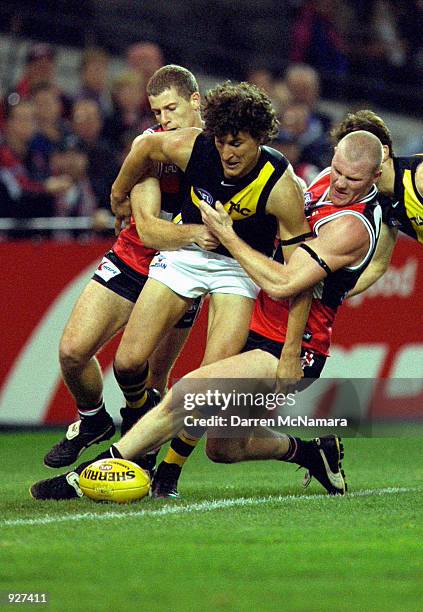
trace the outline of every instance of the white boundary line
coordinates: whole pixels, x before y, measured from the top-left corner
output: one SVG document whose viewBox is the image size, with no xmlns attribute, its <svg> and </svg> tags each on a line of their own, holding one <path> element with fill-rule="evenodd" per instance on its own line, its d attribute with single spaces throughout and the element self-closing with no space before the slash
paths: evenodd
<svg viewBox="0 0 423 612">
<path fill-rule="evenodd" d="M 94 521 L 145 517 L 150 518 L 179 514 L 187 514 L 195 512 L 205 512 L 235 507 L 255 506 L 272 503 L 277 503 L 282 505 L 292 502 L 301 502 L 313 500 L 322 500 L 347 499 L 351 498 L 400 494 L 423 491 L 419 488 L 412 488 L 390 487 L 378 489 L 368 489 L 349 493 L 345 498 L 334 497 L 324 494 L 320 495 L 284 496 L 271 496 L 255 498 L 233 498 L 207 501 L 183 505 L 176 505 L 174 501 L 156 510 L 144 510 L 124 512 L 114 511 L 99 513 L 91 512 L 53 516 L 49 515 L 38 518 L 9 519 L 0 521 L 0 527 L 10 527 L 53 524 L 63 522 L 74 522 L 86 520 L 96 520 Z"/>
</svg>

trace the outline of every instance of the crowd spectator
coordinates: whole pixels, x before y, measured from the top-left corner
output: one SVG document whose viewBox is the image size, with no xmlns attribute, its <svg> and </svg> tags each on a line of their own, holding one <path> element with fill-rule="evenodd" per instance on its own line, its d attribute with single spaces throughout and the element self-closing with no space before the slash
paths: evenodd
<svg viewBox="0 0 423 612">
<path fill-rule="evenodd" d="M 139 42 L 128 47 L 126 54 L 128 68 L 140 78 L 143 89 L 140 106 L 140 111 L 144 130 L 152 124 L 152 116 L 146 91 L 147 84 L 154 72 L 163 66 L 165 62 L 163 52 L 158 44 L 150 42 Z"/>
<path fill-rule="evenodd" d="M 316 126 L 307 104 L 291 103 L 286 109 L 281 118 L 279 135 L 276 141 L 276 147 L 284 153 L 292 164 L 299 175 L 308 183 L 322 169 L 327 166 L 333 151 L 328 135 L 320 130 L 320 126 Z"/>
<path fill-rule="evenodd" d="M 72 126 L 73 134 L 68 140 L 68 147 L 74 147 L 86 154 L 88 161 L 87 173 L 99 207 L 109 210 L 109 201 L 111 186 L 117 174 L 119 169 L 114 150 L 102 136 L 103 120 L 99 106 L 94 100 L 84 99 L 75 102 L 72 115 Z"/>
<path fill-rule="evenodd" d="M 112 104 L 108 80 L 109 62 L 109 57 L 107 53 L 100 48 L 89 48 L 84 51 L 81 58 L 80 67 L 80 88 L 76 95 L 76 100 L 92 100 L 96 102 L 104 119 L 110 115 L 112 111 Z"/>
<path fill-rule="evenodd" d="M 272 147 L 281 152 L 286 157 L 293 167 L 295 174 L 301 178 L 307 186 L 309 185 L 320 172 L 320 168 L 314 164 L 309 163 L 302 159 L 302 148 L 297 138 L 293 135 L 285 131 L 281 131 L 274 141 L 272 143 Z"/>
<path fill-rule="evenodd" d="M 310 120 L 317 124 L 316 129 L 319 129 L 322 133 L 331 131 L 331 118 L 317 109 L 320 95 L 320 80 L 319 73 L 311 65 L 301 64 L 292 64 L 287 67 L 285 74 L 285 84 L 289 92 L 292 103 L 304 104 L 308 107 L 310 115 Z"/>
<path fill-rule="evenodd" d="M 270 98 L 279 118 L 286 106 L 287 100 L 286 96 L 289 95 L 286 89 L 283 93 L 281 87 L 282 86 L 281 82 L 275 80 L 272 73 L 268 68 L 260 66 L 260 67 L 251 68 L 247 74 L 246 80 L 264 90 Z"/>
<path fill-rule="evenodd" d="M 127 62 L 129 69 L 141 77 L 143 83 L 146 84 L 153 74 L 155 72 L 164 65 L 164 57 L 160 46 L 155 43 L 149 42 L 139 42 L 130 46 L 127 50 Z"/>
<path fill-rule="evenodd" d="M 55 214 L 55 196 L 65 192 L 72 184 L 71 178 L 66 175 L 50 176 L 43 180 L 37 180 L 29 145 L 35 133 L 36 127 L 33 103 L 22 99 L 17 105 L 9 105 L 6 110 L 6 122 L 3 140 L 0 146 L 0 217 L 12 217 L 21 219 L 35 217 L 46 217 Z"/>
<path fill-rule="evenodd" d="M 35 43 L 30 46 L 26 55 L 24 71 L 20 79 L 14 88 L 12 93 L 17 93 L 20 99 L 26 99 L 32 96 L 34 90 L 41 84 L 49 84 L 55 88 L 60 98 L 62 116 L 68 117 L 69 115 L 72 102 L 69 96 L 60 89 L 56 82 L 56 73 L 57 69 L 56 62 L 56 52 L 53 46 L 45 43 Z"/>
<path fill-rule="evenodd" d="M 346 76 L 348 72 L 348 43 L 344 33 L 348 19 L 346 15 L 349 10 L 348 5 L 342 0 L 306 0 L 293 23 L 289 56 L 290 62 L 312 64 L 319 72 L 328 73 L 334 76 Z"/>
<path fill-rule="evenodd" d="M 94 230 L 105 230 L 109 218 L 108 214 L 104 215 L 104 209 L 100 209 L 88 174 L 88 167 L 89 163 L 87 154 L 82 151 L 76 143 L 61 149 L 55 150 L 51 157 L 51 166 L 54 173 L 65 173 L 72 178 L 72 184 L 70 188 L 58 196 L 56 200 L 55 215 L 58 217 L 91 217 L 93 220 Z M 61 231 L 55 233 L 55 238 L 64 238 L 79 235 L 79 231 Z"/>
<path fill-rule="evenodd" d="M 143 89 L 141 80 L 139 76 L 132 72 L 123 72 L 112 82 L 112 90 L 113 112 L 105 121 L 103 133 L 110 144 L 116 148 L 118 154 L 117 159 L 120 165 L 127 152 L 127 143 L 130 142 L 143 131 L 144 125 L 144 119 L 141 113 L 141 101 L 143 94 Z"/>
<path fill-rule="evenodd" d="M 34 169 L 37 178 L 41 180 L 48 178 L 51 174 L 50 160 L 53 153 L 57 150 L 63 147 L 65 140 L 70 134 L 70 126 L 68 122 L 62 118 L 61 108 L 61 102 L 56 88 L 52 85 L 48 83 L 42 83 L 33 89 L 32 96 L 36 125 L 36 132 L 29 145 L 30 153 L 33 159 Z"/>
</svg>

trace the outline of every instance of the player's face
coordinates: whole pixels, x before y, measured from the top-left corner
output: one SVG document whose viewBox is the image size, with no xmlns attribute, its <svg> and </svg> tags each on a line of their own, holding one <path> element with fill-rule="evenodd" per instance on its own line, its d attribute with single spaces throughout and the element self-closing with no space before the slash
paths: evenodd
<svg viewBox="0 0 423 612">
<path fill-rule="evenodd" d="M 188 100 L 180 95 L 174 87 L 170 87 L 157 96 L 149 96 L 149 102 L 153 113 L 156 119 L 162 126 L 165 131 L 173 130 L 181 128 L 194 127 L 201 127 L 201 121 L 199 113 L 200 103 L 200 97 L 198 93 L 194 93 Z"/>
<path fill-rule="evenodd" d="M 236 136 L 229 134 L 220 138 L 215 137 L 215 144 L 220 156 L 224 172 L 225 177 L 234 179 L 243 177 L 251 171 L 257 163 L 260 153 L 260 145 L 249 133 L 240 131 Z"/>
<path fill-rule="evenodd" d="M 337 149 L 333 158 L 331 167 L 330 188 L 330 200 L 336 206 L 344 206 L 360 200 L 369 192 L 372 184 L 376 181 L 378 177 L 373 171 L 369 162 L 362 160 L 356 162 L 352 162 L 346 159 L 342 152 Z"/>
</svg>

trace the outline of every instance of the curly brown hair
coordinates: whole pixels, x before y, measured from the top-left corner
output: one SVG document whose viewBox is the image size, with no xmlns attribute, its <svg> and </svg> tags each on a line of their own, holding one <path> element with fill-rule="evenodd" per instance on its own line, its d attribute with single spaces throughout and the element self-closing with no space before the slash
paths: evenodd
<svg viewBox="0 0 423 612">
<path fill-rule="evenodd" d="M 261 144 L 271 141 L 278 134 L 278 121 L 270 99 L 264 91 L 256 86 L 246 82 L 234 84 L 229 80 L 211 89 L 205 97 L 205 104 L 203 114 L 206 132 L 214 137 L 221 138 L 229 134 L 235 136 L 240 132 L 247 132 L 250 136 Z"/>
<path fill-rule="evenodd" d="M 337 125 L 331 131 L 331 135 L 336 144 L 345 136 L 352 132 L 362 130 L 368 131 L 378 137 L 382 144 L 388 146 L 390 156 L 393 157 L 393 150 L 392 137 L 389 129 L 381 118 L 372 111 L 367 110 L 360 110 L 354 113 L 348 113 L 346 117 Z"/>
</svg>

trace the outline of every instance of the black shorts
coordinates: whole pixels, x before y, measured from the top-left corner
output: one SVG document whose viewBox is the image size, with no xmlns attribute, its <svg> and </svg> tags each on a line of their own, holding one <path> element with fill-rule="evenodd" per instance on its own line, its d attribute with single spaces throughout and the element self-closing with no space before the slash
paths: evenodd
<svg viewBox="0 0 423 612">
<path fill-rule="evenodd" d="M 301 352 L 301 363 L 304 373 L 304 378 L 318 379 L 322 371 L 326 361 L 326 356 L 322 354 L 315 352 L 311 349 L 303 348 Z M 282 351 L 283 344 L 267 338 L 255 332 L 250 330 L 247 340 L 242 352 L 247 352 L 255 349 L 259 349 L 268 352 L 279 359 Z"/>
<path fill-rule="evenodd" d="M 136 302 L 148 278 L 148 277 L 136 271 L 124 262 L 111 250 L 105 254 L 92 279 L 124 298 L 134 303 Z M 201 297 L 194 300 L 192 304 L 174 327 L 178 328 L 188 328 L 193 325 L 200 311 Z"/>
</svg>

